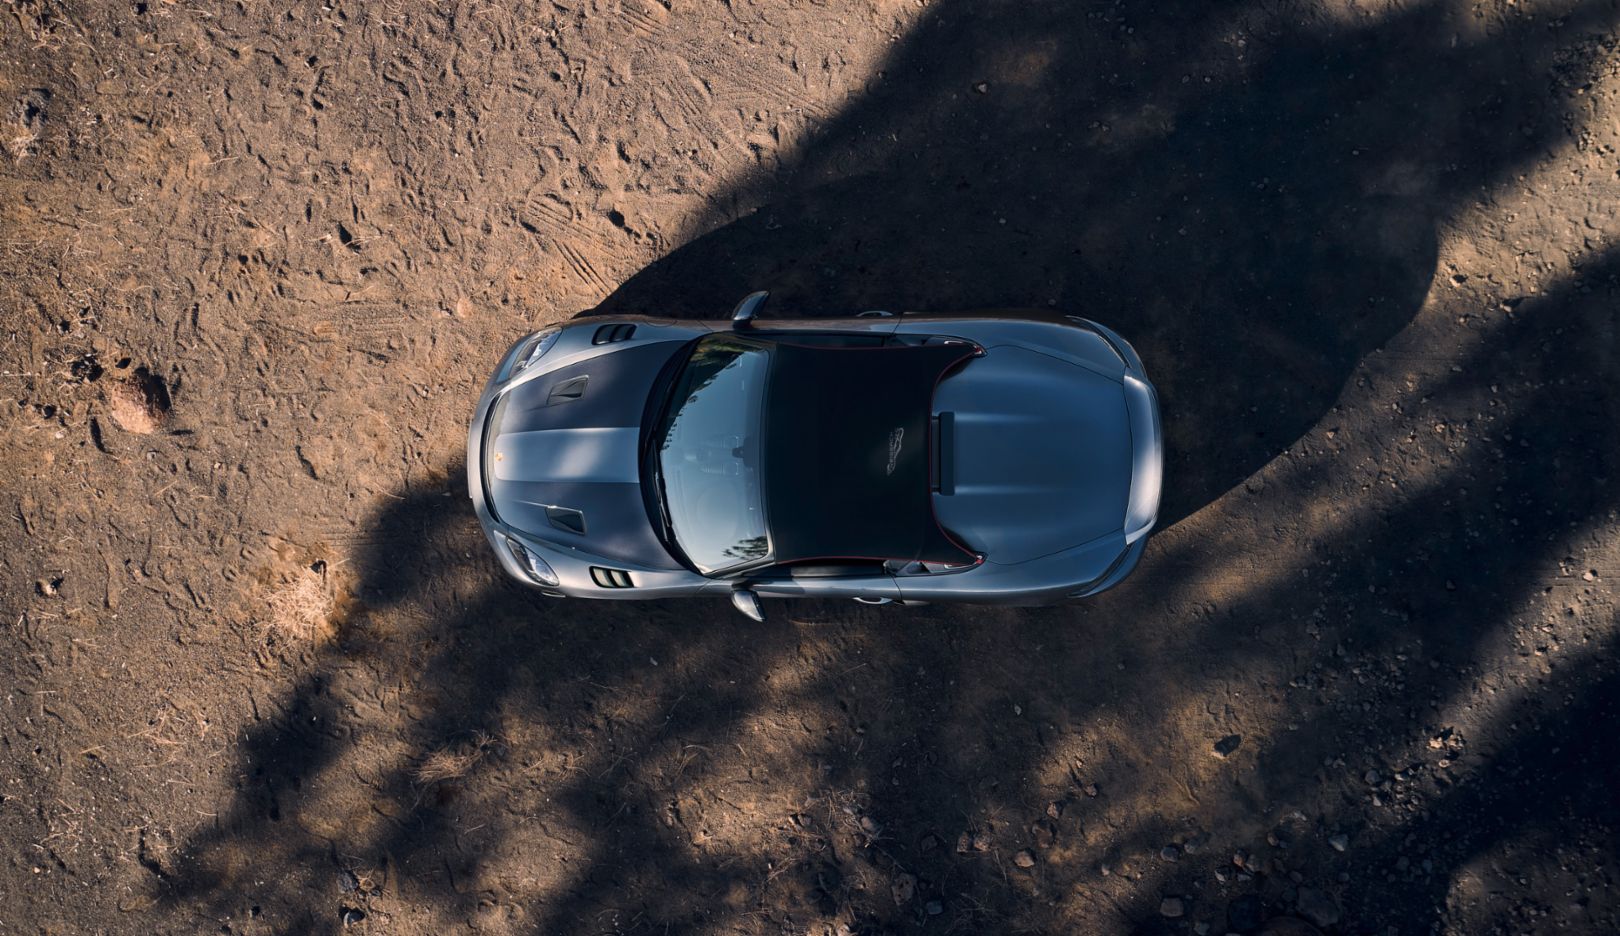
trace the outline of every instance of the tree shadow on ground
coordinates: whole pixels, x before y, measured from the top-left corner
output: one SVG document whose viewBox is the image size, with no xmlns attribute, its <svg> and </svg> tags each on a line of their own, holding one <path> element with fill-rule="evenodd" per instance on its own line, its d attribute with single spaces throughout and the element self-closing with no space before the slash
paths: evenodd
<svg viewBox="0 0 1620 936">
<path fill-rule="evenodd" d="M 1571 762 L 1585 718 L 1612 710 L 1612 663 L 1602 654 L 1552 672 L 1496 718 L 1540 721 L 1539 730 L 1458 785 L 1428 766 L 1392 789 L 1366 791 L 1360 761 L 1437 730 L 1431 708 L 1467 692 L 1516 632 L 1572 536 L 1617 505 L 1607 485 L 1548 484 L 1548 477 L 1612 478 L 1615 258 L 1609 255 L 1548 296 L 1527 301 L 1427 391 L 1436 412 L 1492 408 L 1489 435 L 1516 440 L 1455 453 L 1429 485 L 1389 505 L 1353 504 L 1307 557 L 1259 557 L 1311 569 L 1309 584 L 1277 578 L 1240 583 L 1214 602 L 1193 582 L 1117 590 L 1081 607 L 1025 612 L 927 608 L 900 619 L 870 610 L 803 603 L 761 628 L 707 605 L 550 602 L 501 579 L 460 496 L 409 490 L 378 517 L 339 638 L 243 746 L 238 798 L 166 883 L 168 896 L 215 916 L 237 914 L 251 891 L 285 932 L 339 930 L 344 908 L 386 916 L 404 902 L 495 932 L 771 931 L 836 920 L 856 931 L 1130 929 L 1154 919 L 1161 891 L 1201 896 L 1237 841 L 1259 842 L 1239 881 L 1277 912 L 1296 906 L 1300 882 L 1341 895 L 1347 924 L 1438 925 L 1457 875 L 1487 848 L 1560 830 L 1581 840 L 1616 825 L 1589 780 L 1615 768 L 1613 751 Z M 1354 368 L 1413 319 L 1435 278 L 1436 229 L 1492 183 L 1544 156 L 1563 136 L 1547 76 L 1578 37 L 1609 23 L 1610 5 L 1578 7 L 1559 28 L 1517 19 L 1459 39 L 1459 24 L 1431 5 L 1344 25 L 1220 4 L 1006 5 L 939 2 L 900 44 L 882 79 L 807 145 L 797 167 L 724 196 L 713 229 L 629 281 L 598 310 L 713 316 L 750 288 L 772 288 L 779 313 L 835 314 L 874 306 L 918 310 L 1049 304 L 1114 325 L 1138 346 L 1161 390 L 1172 454 L 1167 523 L 1190 515 L 1289 449 L 1330 410 Z M 1221 722 L 1219 684 L 1240 676 L 1268 687 L 1295 730 L 1248 738 L 1230 773 L 1176 769 L 1192 735 Z M 1351 830 L 1383 868 L 1421 844 L 1428 869 L 1382 881 L 1328 852 L 1301 854 L 1331 829 Z M 1343 477 L 1284 481 L 1270 495 L 1303 508 L 1348 488 Z M 424 782 L 422 760 L 441 749 L 473 756 L 462 777 Z M 1177 568 L 1215 569 L 1230 561 L 1208 545 L 1176 543 Z M 1554 805 L 1498 806 L 1538 783 L 1545 803 L 1582 806 L 1581 826 Z M 1400 653 L 1414 661 L 1391 677 L 1358 682 L 1346 667 L 1379 668 Z M 1142 732 L 1163 734 L 1165 764 L 1127 753 Z M 1396 456 L 1372 431 L 1340 463 Z M 1167 841 L 1210 845 L 1173 863 L 1156 857 Z"/>
</svg>

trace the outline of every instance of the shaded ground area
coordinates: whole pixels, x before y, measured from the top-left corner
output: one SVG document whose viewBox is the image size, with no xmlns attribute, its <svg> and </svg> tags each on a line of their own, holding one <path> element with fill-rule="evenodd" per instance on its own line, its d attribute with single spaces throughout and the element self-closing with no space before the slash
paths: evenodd
<svg viewBox="0 0 1620 936">
<path fill-rule="evenodd" d="M 118 5 L 19 0 L 0 10 L 0 311 L 7 512 L 0 633 L 0 928 L 8 931 L 529 933 L 1250 932 L 1268 918 L 1306 918 L 1331 934 L 1615 931 L 1617 631 L 1620 309 L 1620 7 L 1613 3 L 690 3 Z M 1134 341 L 1160 388 L 1171 449 L 1166 514 L 1136 575 L 1098 600 L 1041 611 L 774 603 L 760 626 L 719 603 L 553 603 L 501 578 L 464 499 L 464 423 L 495 355 L 524 331 L 583 312 L 721 315 L 753 288 L 772 289 L 772 314 L 1050 305 L 1103 321 Z"/>
</svg>

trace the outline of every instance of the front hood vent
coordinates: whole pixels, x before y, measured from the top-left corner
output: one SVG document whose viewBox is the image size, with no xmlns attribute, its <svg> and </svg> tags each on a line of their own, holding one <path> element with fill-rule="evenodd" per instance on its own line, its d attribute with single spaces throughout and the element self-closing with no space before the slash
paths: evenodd
<svg viewBox="0 0 1620 936">
<path fill-rule="evenodd" d="M 553 406 L 578 400 L 583 396 L 589 379 L 589 375 L 582 375 L 561 381 L 553 385 L 547 397 L 545 406 Z"/>
<path fill-rule="evenodd" d="M 554 528 L 582 536 L 586 534 L 584 515 L 580 510 L 569 508 L 553 506 L 545 506 L 545 515 L 548 522 Z"/>
<path fill-rule="evenodd" d="M 592 345 L 601 345 L 629 340 L 635 334 L 636 326 L 631 323 L 614 323 L 599 327 L 594 334 L 592 340 Z"/>
</svg>

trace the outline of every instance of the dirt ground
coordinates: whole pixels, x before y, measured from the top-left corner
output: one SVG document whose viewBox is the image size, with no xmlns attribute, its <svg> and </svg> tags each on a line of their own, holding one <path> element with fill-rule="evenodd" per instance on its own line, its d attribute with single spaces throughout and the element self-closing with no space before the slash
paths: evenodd
<svg viewBox="0 0 1620 936">
<path fill-rule="evenodd" d="M 0 530 L 0 933 L 1225 933 L 1292 916 L 1332 934 L 1600 933 L 1620 931 L 1620 675 L 1615 582 L 1620 572 L 1620 3 L 1587 2 L 793 0 L 311 1 L 7 0 L 0 8 Z M 717 602 L 626 604 L 551 601 L 502 578 L 465 498 L 464 425 L 498 353 L 525 331 L 591 310 L 717 316 L 760 287 L 778 314 L 1051 305 L 1103 321 L 1135 342 L 1160 389 L 1170 449 L 1166 511 L 1138 572 L 1110 594 L 1066 608 L 1023 610 L 770 602 L 761 626 Z"/>
</svg>

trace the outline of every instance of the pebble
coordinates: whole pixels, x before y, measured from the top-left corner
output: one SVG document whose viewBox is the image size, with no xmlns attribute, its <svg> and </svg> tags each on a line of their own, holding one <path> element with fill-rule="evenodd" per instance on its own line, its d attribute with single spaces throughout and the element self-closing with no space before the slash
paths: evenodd
<svg viewBox="0 0 1620 936">
<path fill-rule="evenodd" d="M 1164 846 L 1161 850 L 1160 857 L 1165 860 L 1173 862 L 1179 860 L 1181 856 L 1181 851 L 1174 844 Z"/>
<path fill-rule="evenodd" d="M 1100 795 L 1100 790 L 1097 784 L 1093 783 L 1089 783 L 1084 786 L 1083 791 L 1087 797 L 1095 798 Z"/>
<path fill-rule="evenodd" d="M 893 899 L 897 906 L 902 906 L 910 902 L 914 895 L 916 882 L 916 877 L 908 873 L 904 873 L 897 876 L 891 884 L 891 891 Z"/>
<path fill-rule="evenodd" d="M 939 901 L 935 900 L 926 902 L 925 909 L 928 915 L 933 916 L 937 916 L 943 913 L 943 904 Z"/>
<path fill-rule="evenodd" d="M 1171 919 L 1181 918 L 1185 912 L 1185 906 L 1183 900 L 1178 897 L 1166 897 L 1161 902 L 1159 909 L 1161 916 Z"/>
<path fill-rule="evenodd" d="M 1013 861 L 1015 865 L 1021 868 L 1030 868 L 1034 866 L 1036 862 L 1035 856 L 1032 851 L 1026 849 L 1019 852 L 1014 856 Z"/>
<path fill-rule="evenodd" d="M 1241 735 L 1232 734 L 1224 737 L 1215 742 L 1212 749 L 1214 756 L 1224 759 L 1237 750 L 1241 743 Z"/>
<path fill-rule="evenodd" d="M 1347 851 L 1349 840 L 1347 835 L 1343 834 L 1338 834 L 1328 838 L 1329 845 L 1337 852 L 1343 853 Z"/>
</svg>

